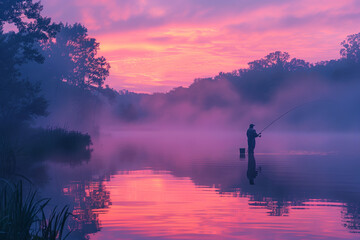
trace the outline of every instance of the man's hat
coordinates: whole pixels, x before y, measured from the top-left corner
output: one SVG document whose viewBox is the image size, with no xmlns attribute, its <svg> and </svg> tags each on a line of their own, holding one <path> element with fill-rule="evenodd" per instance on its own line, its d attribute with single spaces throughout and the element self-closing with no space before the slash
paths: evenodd
<svg viewBox="0 0 360 240">
<path fill-rule="evenodd" d="M 254 124 L 250 124 L 250 127 L 254 127 L 255 125 Z"/>
</svg>

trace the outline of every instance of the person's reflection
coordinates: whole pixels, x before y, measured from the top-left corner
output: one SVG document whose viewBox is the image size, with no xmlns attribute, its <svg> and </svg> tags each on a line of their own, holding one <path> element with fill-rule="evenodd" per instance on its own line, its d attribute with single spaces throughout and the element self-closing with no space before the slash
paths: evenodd
<svg viewBox="0 0 360 240">
<path fill-rule="evenodd" d="M 256 177 L 258 173 L 256 170 L 256 164 L 255 160 L 254 153 L 249 153 L 248 156 L 248 164 L 247 177 L 249 180 L 250 185 L 254 185 L 254 180 Z"/>
<path fill-rule="evenodd" d="M 360 204 L 357 202 L 348 202 L 350 203 L 345 203 L 344 208 L 344 209 L 342 212 L 342 219 L 343 217 L 344 226 L 350 230 L 352 232 L 356 233 L 360 233 Z"/>
</svg>

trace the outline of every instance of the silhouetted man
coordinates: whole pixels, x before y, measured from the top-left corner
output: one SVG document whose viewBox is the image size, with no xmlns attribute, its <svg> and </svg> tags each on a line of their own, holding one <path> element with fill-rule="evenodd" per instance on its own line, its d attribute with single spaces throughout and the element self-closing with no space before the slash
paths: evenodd
<svg viewBox="0 0 360 240">
<path fill-rule="evenodd" d="M 255 143 L 255 138 L 257 137 L 261 137 L 261 134 L 257 134 L 255 129 L 252 127 L 256 126 L 254 124 L 250 124 L 248 131 L 247 129 L 248 146 L 248 153 L 254 153 Z"/>
</svg>

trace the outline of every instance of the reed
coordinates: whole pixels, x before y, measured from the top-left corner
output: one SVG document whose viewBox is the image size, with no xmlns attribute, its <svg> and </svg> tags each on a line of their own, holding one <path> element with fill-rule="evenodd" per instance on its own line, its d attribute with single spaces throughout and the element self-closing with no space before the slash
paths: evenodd
<svg viewBox="0 0 360 240">
<path fill-rule="evenodd" d="M 83 160 L 87 160 L 90 158 L 92 141 L 90 135 L 75 131 L 70 131 L 65 129 L 57 128 L 50 128 L 48 129 L 33 129 L 32 133 L 28 134 L 28 138 L 24 144 L 24 148 L 26 153 L 34 159 L 41 160 L 50 157 L 57 157 L 63 161 L 68 162 L 74 164 L 80 164 Z"/>
<path fill-rule="evenodd" d="M 56 206 L 47 217 L 46 214 L 46 209 L 50 201 L 48 198 L 41 198 L 39 199 L 37 191 L 30 190 L 26 192 L 22 181 L 15 183 L 11 183 L 6 180 L 1 180 L 0 187 L 0 239 L 15 240 L 46 240 L 62 240 L 67 238 L 70 232 L 64 235 L 67 218 L 71 215 L 67 206 L 58 211 Z"/>
</svg>

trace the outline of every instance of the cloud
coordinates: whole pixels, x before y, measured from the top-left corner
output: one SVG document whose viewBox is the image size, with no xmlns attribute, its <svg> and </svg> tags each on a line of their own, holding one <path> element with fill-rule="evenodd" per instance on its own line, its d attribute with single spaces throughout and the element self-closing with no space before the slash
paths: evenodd
<svg viewBox="0 0 360 240">
<path fill-rule="evenodd" d="M 321 0 L 317 1 L 303 0 L 292 1 L 272 0 L 249 1 L 245 0 L 199 0 L 195 1 L 187 0 L 83 0 L 67 1 L 54 0 L 43 2 L 46 15 L 53 16 L 54 20 L 72 23 L 81 22 L 89 29 L 89 34 L 97 39 L 101 44 L 101 52 L 113 65 L 109 82 L 118 88 L 124 77 L 135 75 L 139 78 L 129 77 L 126 82 L 134 81 L 132 85 L 134 90 L 143 92 L 143 88 L 161 83 L 170 88 L 178 86 L 170 84 L 178 83 L 187 86 L 197 77 L 210 76 L 222 71 L 229 71 L 246 66 L 247 62 L 263 57 L 268 53 L 277 50 L 287 51 L 294 57 L 303 58 L 312 62 L 336 58 L 339 56 L 339 44 L 347 35 L 359 32 L 359 27 L 353 23 L 359 21 L 360 11 L 358 2 L 353 0 Z M 159 86 L 159 91 L 169 88 Z"/>
</svg>

